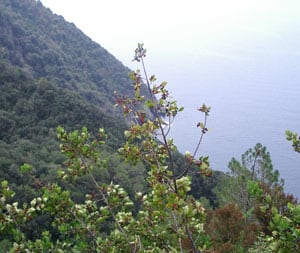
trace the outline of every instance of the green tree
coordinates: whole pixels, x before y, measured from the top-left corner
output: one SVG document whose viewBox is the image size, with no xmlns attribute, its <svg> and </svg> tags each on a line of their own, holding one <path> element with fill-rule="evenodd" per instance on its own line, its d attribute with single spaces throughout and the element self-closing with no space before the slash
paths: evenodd
<svg viewBox="0 0 300 253">
<path fill-rule="evenodd" d="M 193 165 L 198 167 L 198 171 L 202 174 L 210 174 L 208 158 L 204 157 L 197 159 L 195 157 L 203 136 L 207 132 L 206 123 L 210 108 L 204 105 L 199 110 L 205 114 L 205 122 L 198 124 L 201 131 L 199 142 L 193 154 L 187 153 L 186 158 L 187 164 L 183 167 L 177 168 L 173 158 L 176 148 L 172 140 L 167 137 L 169 131 L 170 123 L 182 108 L 177 107 L 176 101 L 170 100 L 165 81 L 154 85 L 155 79 L 154 75 L 148 79 L 143 59 L 146 52 L 140 43 L 136 51 L 135 59 L 141 62 L 144 73 L 143 78 L 138 70 L 130 75 L 133 81 L 135 94 L 134 98 L 118 97 L 117 101 L 131 122 L 129 128 L 125 132 L 126 142 L 119 152 L 126 161 L 133 164 L 144 163 L 148 169 L 147 183 L 149 188 L 147 192 L 136 192 L 135 199 L 131 200 L 126 191 L 112 178 L 112 182 L 107 184 L 98 182 L 94 171 L 101 170 L 107 166 L 107 162 L 101 153 L 107 137 L 103 129 L 99 129 L 98 135 L 93 139 L 85 127 L 80 131 L 67 131 L 60 126 L 56 131 L 61 142 L 60 149 L 67 159 L 62 169 L 58 171 L 60 179 L 58 183 L 52 183 L 40 181 L 40 195 L 22 206 L 13 201 L 14 192 L 10 189 L 7 181 L 3 181 L 0 196 L 0 215 L 1 221 L 0 234 L 11 235 L 12 248 L 10 252 L 200 252 L 209 248 L 210 242 L 204 230 L 205 210 L 201 203 L 188 194 L 191 188 L 191 179 L 187 174 Z M 70 192 L 64 188 L 64 184 L 78 181 L 84 177 L 89 180 L 90 184 L 94 186 L 93 190 L 85 196 L 84 202 L 79 203 L 74 201 Z M 47 215 L 52 218 L 51 228 L 43 228 L 40 237 L 31 239 L 27 235 L 25 229 L 30 222 L 43 215 Z M 141 95 L 142 80 L 145 80 L 150 96 Z M 26 165 L 22 167 L 22 173 L 30 173 L 33 167 Z M 139 204 L 139 210 L 133 209 L 133 200 Z M 1 242 L 7 246 L 6 241 Z"/>
<path fill-rule="evenodd" d="M 300 206 L 294 198 L 290 198 L 285 204 L 283 209 L 277 207 L 271 195 L 264 193 L 263 189 L 257 184 L 252 184 L 253 195 L 258 199 L 260 199 L 260 204 L 259 208 L 261 214 L 265 214 L 266 217 L 268 217 L 268 227 L 267 234 L 264 230 L 259 235 L 255 244 L 251 249 L 250 252 L 280 252 L 284 253 L 291 252 L 295 253 L 300 251 L 300 226 Z"/>
<path fill-rule="evenodd" d="M 298 134 L 294 132 L 292 132 L 288 130 L 286 132 L 286 138 L 287 140 L 292 142 L 292 145 L 295 151 L 300 153 L 300 135 L 298 138 Z"/>
<path fill-rule="evenodd" d="M 264 232 L 259 235 L 256 243 L 250 250 L 251 253 L 262 252 L 275 252 L 286 253 L 291 252 L 295 253 L 300 251 L 300 206 L 296 199 L 292 196 L 288 195 L 280 206 L 276 205 L 282 198 L 273 196 L 265 192 L 259 184 L 253 184 L 251 188 L 253 196 L 260 200 L 260 213 L 269 217 L 268 229 L 269 233 Z M 300 143 L 297 134 L 287 130 L 286 135 L 287 140 L 292 142 L 292 146 L 296 152 L 299 152 L 299 145 Z M 273 203 L 276 198 L 277 203 Z"/>
<path fill-rule="evenodd" d="M 234 158 L 230 161 L 229 166 L 230 171 L 221 183 L 215 190 L 219 201 L 220 207 L 213 211 L 213 216 L 217 216 L 219 211 L 227 207 L 230 202 L 236 205 L 242 211 L 242 221 L 237 221 L 244 227 L 239 232 L 237 241 L 245 250 L 252 246 L 255 240 L 255 235 L 261 232 L 268 235 L 272 233 L 270 226 L 272 219 L 272 214 L 270 206 L 274 206 L 281 214 L 285 210 L 288 203 L 294 203 L 295 199 L 291 196 L 285 194 L 283 187 L 283 180 L 279 179 L 279 172 L 273 169 L 269 152 L 259 142 L 255 147 L 248 150 L 241 156 L 241 162 Z M 218 240 L 214 239 L 214 241 L 223 241 L 222 247 L 229 247 L 230 241 L 224 241 L 221 236 Z M 226 221 L 222 220 L 217 224 L 226 224 Z M 269 202 L 268 206 L 265 203 L 267 198 Z M 219 246 L 215 242 L 214 247 Z M 249 232 L 243 233 L 244 229 Z M 238 245 L 231 245 L 232 248 Z M 222 229 L 222 225 L 217 230 Z M 237 225 L 233 222 L 232 226 Z"/>
<path fill-rule="evenodd" d="M 245 214 L 254 205 L 253 200 L 250 194 L 248 185 L 250 181 L 256 181 L 264 184 L 271 188 L 276 186 L 283 187 L 283 180 L 279 179 L 279 172 L 273 169 L 273 167 L 269 153 L 265 147 L 259 143 L 254 146 L 256 147 L 248 149 L 241 157 L 241 162 L 234 158 L 233 157 L 228 166 L 230 170 L 220 187 L 217 191 L 217 195 L 219 196 L 220 205 L 228 203 L 234 203 L 238 204 Z"/>
</svg>

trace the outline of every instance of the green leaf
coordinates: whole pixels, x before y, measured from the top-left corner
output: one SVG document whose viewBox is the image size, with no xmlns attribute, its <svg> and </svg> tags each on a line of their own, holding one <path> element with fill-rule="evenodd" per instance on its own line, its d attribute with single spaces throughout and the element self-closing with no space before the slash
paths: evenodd
<svg viewBox="0 0 300 253">
<path fill-rule="evenodd" d="M 30 172 L 32 171 L 32 166 L 29 164 L 26 163 L 24 164 L 20 167 L 20 171 L 23 173 Z"/>
</svg>

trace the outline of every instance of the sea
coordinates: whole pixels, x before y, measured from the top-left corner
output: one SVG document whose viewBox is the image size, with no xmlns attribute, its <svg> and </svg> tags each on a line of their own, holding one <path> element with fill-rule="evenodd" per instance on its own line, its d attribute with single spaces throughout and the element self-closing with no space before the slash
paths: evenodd
<svg viewBox="0 0 300 253">
<path fill-rule="evenodd" d="M 178 101 L 178 105 L 184 107 L 184 111 L 177 116 L 172 124 L 172 129 L 170 134 L 178 148 L 183 154 L 187 151 L 193 152 L 196 146 L 201 133 L 196 123 L 204 121 L 204 115 L 197 110 L 203 103 L 212 107 L 207 124 L 208 131 L 205 135 L 197 156 L 209 156 L 211 167 L 215 170 L 227 172 L 229 162 L 233 157 L 240 160 L 242 154 L 259 143 L 266 147 L 270 154 L 274 170 L 278 170 L 285 183 L 285 191 L 300 199 L 300 153 L 296 153 L 293 149 L 290 142 L 286 140 L 285 131 L 289 130 L 300 133 L 300 54 L 296 52 L 272 50 L 258 50 L 250 53 L 241 51 L 225 52 L 227 53 L 210 52 L 176 55 L 169 54 L 166 61 L 150 65 L 161 80 L 168 81 L 168 88 L 173 98 Z"/>
</svg>

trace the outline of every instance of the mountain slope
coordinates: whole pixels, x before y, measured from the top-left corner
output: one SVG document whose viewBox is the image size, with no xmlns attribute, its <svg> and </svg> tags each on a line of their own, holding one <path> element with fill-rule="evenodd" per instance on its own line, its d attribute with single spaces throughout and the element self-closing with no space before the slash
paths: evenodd
<svg viewBox="0 0 300 253">
<path fill-rule="evenodd" d="M 39 1 L 29 0 L 2 0 L 0 3 L 0 58 L 8 60 L 11 64 L 21 68 L 36 78 L 44 77 L 62 87 L 77 91 L 85 100 L 97 104 L 103 111 L 111 113 L 116 113 L 112 108 L 114 101 L 114 96 L 113 94 L 115 90 L 122 94 L 128 94 L 130 87 L 130 82 L 128 76 L 129 69 L 125 67 L 114 57 L 103 48 L 86 36 L 72 24 L 65 21 L 63 17 L 53 14 L 50 10 L 43 7 Z"/>
<path fill-rule="evenodd" d="M 34 194 L 34 186 L 19 171 L 19 167 L 26 162 L 33 165 L 37 177 L 49 180 L 55 178 L 56 168 L 62 165 L 64 158 L 59 151 L 59 144 L 56 138 L 56 127 L 59 125 L 69 130 L 81 129 L 85 125 L 94 136 L 100 127 L 104 127 L 108 135 L 108 145 L 104 148 L 107 156 L 113 156 L 116 149 L 122 145 L 125 122 L 119 111 L 114 107 L 115 99 L 113 94 L 115 90 L 121 94 L 129 94 L 131 83 L 128 77 L 129 70 L 104 49 L 86 36 L 72 24 L 68 23 L 60 16 L 55 15 L 48 9 L 44 8 L 39 1 L 31 0 L 0 0 L 0 181 L 6 179 L 11 183 L 22 201 Z M 113 169 L 118 167 L 121 162 L 114 158 Z M 124 168 L 124 176 L 131 171 L 123 165 L 120 169 Z"/>
<path fill-rule="evenodd" d="M 125 123 L 117 119 L 104 114 L 97 106 L 87 103 L 84 99 L 74 92 L 58 87 L 45 79 L 34 79 L 18 68 L 0 62 L 0 175 L 0 181 L 4 179 L 9 181 L 17 186 L 29 184 L 28 179 L 22 176 L 19 171 L 19 167 L 25 163 L 31 164 L 35 169 L 35 175 L 44 179 L 54 174 L 57 168 L 60 167 L 64 159 L 63 155 L 59 153 L 59 144 L 56 137 L 56 127 L 60 125 L 69 130 L 81 129 L 85 125 L 93 136 L 96 134 L 99 128 L 104 128 L 108 134 L 107 146 L 105 148 L 108 155 L 122 145 L 123 140 L 123 133 L 126 127 Z M 25 193 L 21 190 L 20 197 Z"/>
</svg>

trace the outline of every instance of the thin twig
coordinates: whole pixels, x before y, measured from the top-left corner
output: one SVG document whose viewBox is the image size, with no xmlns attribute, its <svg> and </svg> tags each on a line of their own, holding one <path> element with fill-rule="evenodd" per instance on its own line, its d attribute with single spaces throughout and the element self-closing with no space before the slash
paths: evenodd
<svg viewBox="0 0 300 253">
<path fill-rule="evenodd" d="M 116 222 L 120 231 L 124 234 L 125 234 L 125 232 L 118 221 L 117 220 L 113 212 L 113 210 L 110 206 L 108 201 L 105 195 L 102 191 L 98 183 L 92 174 L 90 170 L 88 170 L 89 175 L 92 181 L 95 185 L 97 189 L 97 190 L 100 194 L 104 201 L 104 202 L 110 211 L 111 214 L 113 218 Z M 129 241 L 128 242 L 129 244 Z"/>
<path fill-rule="evenodd" d="M 207 120 L 208 115 L 205 112 L 205 116 L 203 126 L 203 130 L 200 136 L 199 140 L 195 149 L 192 157 L 194 158 L 198 152 L 203 139 L 205 133 L 204 129 L 206 128 Z M 186 175 L 188 172 L 190 168 L 192 163 L 188 164 L 184 171 L 178 176 L 176 178 L 178 179 Z"/>
<path fill-rule="evenodd" d="M 175 171 L 174 161 L 172 153 L 168 145 L 168 144 L 165 132 L 161 122 L 162 120 L 161 116 L 158 114 L 157 109 L 156 107 L 154 110 L 154 117 L 157 119 L 160 131 L 162 135 L 163 141 L 163 142 L 165 145 L 168 153 L 169 159 L 170 168 L 172 172 L 172 176 L 174 187 L 176 193 L 178 192 L 176 180 Z M 155 101 L 156 99 L 154 95 L 151 90 L 150 84 L 147 73 L 144 61 L 142 56 L 140 56 L 144 74 L 145 76 L 148 89 L 149 92 L 152 100 Z"/>
<path fill-rule="evenodd" d="M 203 139 L 204 133 L 205 135 L 205 130 L 207 122 L 207 118 L 208 116 L 205 112 L 205 116 L 203 125 L 203 129 L 200 136 L 198 143 L 194 151 L 193 156 L 194 158 L 198 152 Z"/>
</svg>

